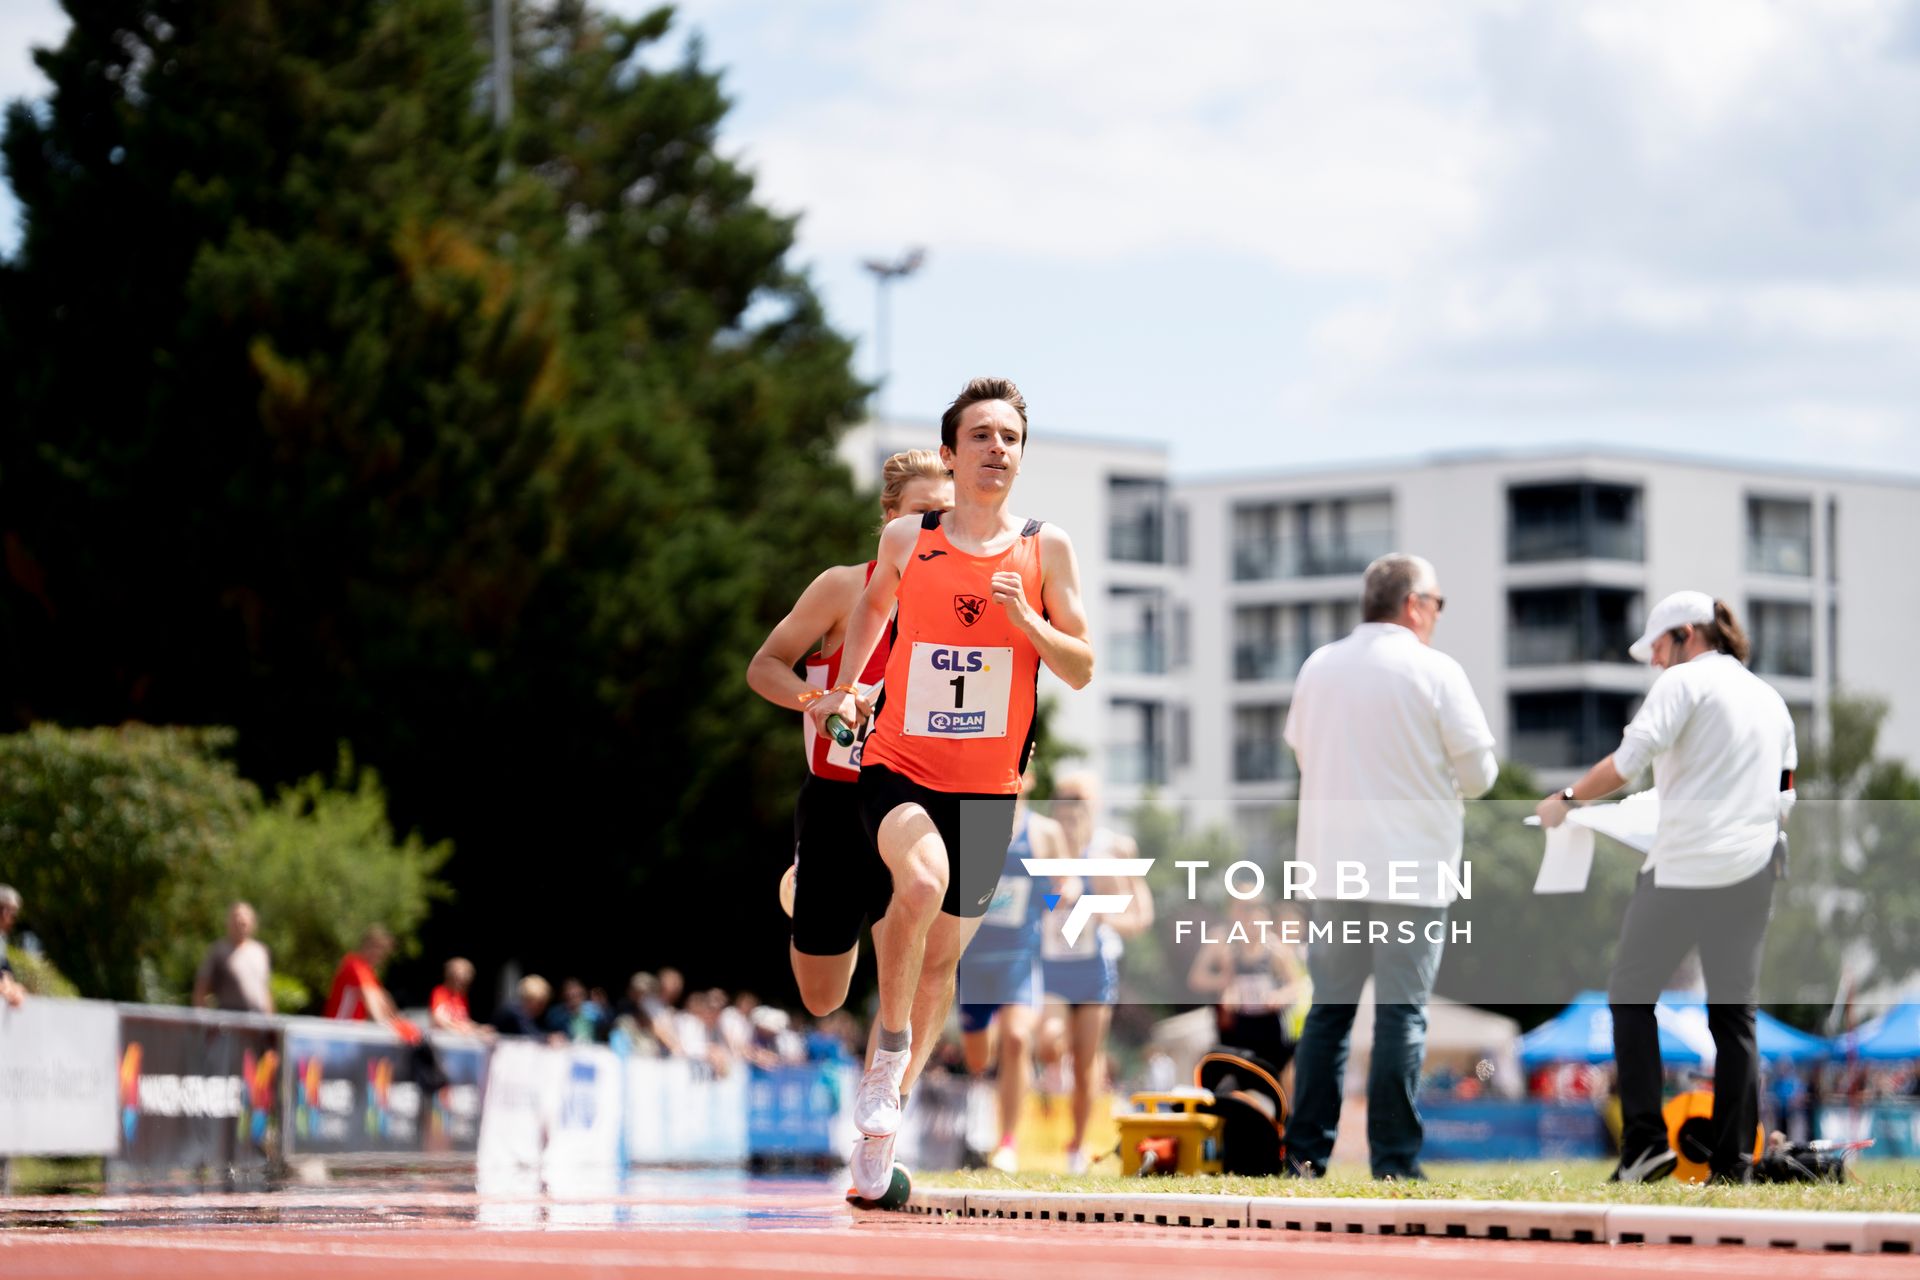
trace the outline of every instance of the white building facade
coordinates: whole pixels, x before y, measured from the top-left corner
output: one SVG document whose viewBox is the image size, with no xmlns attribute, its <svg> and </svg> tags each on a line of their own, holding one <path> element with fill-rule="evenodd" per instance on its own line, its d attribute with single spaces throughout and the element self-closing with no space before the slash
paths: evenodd
<svg viewBox="0 0 1920 1280">
<path fill-rule="evenodd" d="M 1502 757 L 1532 767 L 1545 785 L 1560 785 L 1613 748 L 1654 674 L 1626 654 L 1649 606 L 1670 591 L 1692 587 L 1728 600 L 1753 640 L 1753 668 L 1780 689 L 1807 738 L 1836 689 L 1882 697 L 1892 706 L 1880 740 L 1882 753 L 1920 763 L 1920 668 L 1904 655 L 1920 632 L 1920 595 L 1909 588 L 1920 527 L 1920 481 L 1736 467 L 1713 462 L 1609 451 L 1451 455 L 1411 463 L 1175 481 L 1164 448 L 1048 434 L 1043 425 L 1027 457 L 1013 504 L 1018 513 L 1055 521 L 1075 538 L 1098 661 L 1094 684 L 1075 694 L 1043 672 L 1041 688 L 1058 702 L 1057 733 L 1086 748 L 1107 777 L 1110 814 L 1123 815 L 1151 786 L 1191 824 L 1228 826 L 1251 855 L 1269 853 L 1296 775 L 1281 735 L 1295 673 L 1311 649 L 1347 633 L 1358 620 L 1361 572 L 1375 556 L 1398 548 L 1434 562 L 1448 603 L 1434 642 L 1462 662 L 1488 714 Z M 872 423 L 846 436 L 840 452 L 861 482 L 875 484 L 880 460 L 899 448 L 938 446 L 937 425 Z"/>
<path fill-rule="evenodd" d="M 1675 589 L 1701 589 L 1728 601 L 1753 641 L 1752 667 L 1783 694 L 1806 740 L 1836 688 L 1886 698 L 1892 709 L 1880 742 L 1884 753 L 1920 762 L 1920 672 L 1899 652 L 1920 627 L 1920 596 L 1897 585 L 1920 528 L 1920 483 L 1732 467 L 1710 462 L 1601 451 L 1558 454 L 1441 456 L 1415 464 L 1182 483 L 1175 490 L 1189 521 L 1188 599 L 1196 645 L 1183 693 L 1192 706 L 1193 756 L 1173 784 L 1199 821 L 1227 823 L 1255 856 L 1271 845 L 1277 811 L 1293 794 L 1293 765 L 1280 739 L 1294 674 L 1308 651 L 1344 633 L 1357 621 L 1361 571 L 1388 548 L 1420 553 L 1435 564 L 1447 605 L 1434 642 L 1462 662 L 1486 710 L 1503 758 L 1531 767 L 1546 786 L 1562 785 L 1613 748 L 1655 673 L 1627 655 L 1650 606 Z"/>
</svg>

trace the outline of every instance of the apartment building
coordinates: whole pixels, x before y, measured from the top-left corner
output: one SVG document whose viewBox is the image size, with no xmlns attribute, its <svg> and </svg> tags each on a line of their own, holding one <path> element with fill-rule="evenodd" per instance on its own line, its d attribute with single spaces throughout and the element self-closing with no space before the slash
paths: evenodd
<svg viewBox="0 0 1920 1280">
<path fill-rule="evenodd" d="M 1618 451 L 1450 454 L 1404 463 L 1188 479 L 1171 478 L 1165 448 L 1048 434 L 1043 429 L 1027 459 L 1016 502 L 1019 512 L 1057 521 L 1074 535 L 1100 666 L 1093 686 L 1073 694 L 1043 674 L 1043 690 L 1059 694 L 1058 732 L 1091 751 L 1109 779 L 1109 809 L 1122 814 L 1152 785 L 1193 823 L 1229 825 L 1253 854 L 1271 850 L 1277 814 L 1292 796 L 1297 775 L 1281 736 L 1294 676 L 1307 655 L 1358 623 L 1361 572 L 1388 549 L 1416 550 L 1436 563 L 1448 602 L 1435 642 L 1462 662 L 1487 711 L 1503 757 L 1531 766 L 1547 785 L 1560 785 L 1614 746 L 1654 675 L 1627 655 L 1649 605 L 1674 589 L 1699 588 L 1728 599 L 1750 631 L 1754 669 L 1779 689 L 1808 737 L 1836 688 L 1886 697 L 1893 707 L 1881 739 L 1886 752 L 1920 763 L 1920 673 L 1903 653 L 1920 630 L 1920 601 L 1901 566 L 1920 537 L 1920 481 L 1772 468 Z M 845 438 L 841 456 L 869 484 L 893 449 L 938 445 L 933 423 L 866 425 Z"/>
</svg>

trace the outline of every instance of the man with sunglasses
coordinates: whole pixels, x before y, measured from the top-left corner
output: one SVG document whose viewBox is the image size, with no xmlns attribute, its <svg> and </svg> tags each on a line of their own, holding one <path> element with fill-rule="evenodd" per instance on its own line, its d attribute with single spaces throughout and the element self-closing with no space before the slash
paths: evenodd
<svg viewBox="0 0 1920 1280">
<path fill-rule="evenodd" d="M 1464 800 L 1485 794 L 1497 774 L 1493 735 L 1460 663 L 1430 646 L 1445 601 L 1432 565 L 1418 556 L 1391 553 L 1370 564 L 1363 579 L 1362 622 L 1349 636 L 1314 651 L 1297 676 L 1284 736 L 1298 759 L 1300 778 L 1296 858 L 1314 868 L 1317 899 L 1308 904 L 1316 931 L 1309 936 L 1308 967 L 1314 993 L 1295 1056 L 1296 1104 L 1286 1137 L 1290 1170 L 1309 1177 L 1324 1173 L 1338 1127 L 1343 1073 L 1355 1010 L 1368 976 L 1375 980 L 1376 1012 L 1369 1084 L 1368 1134 L 1371 1169 L 1375 1178 L 1419 1179 L 1423 1130 L 1415 1100 L 1424 1053 L 1426 1007 L 1439 963 L 1462 852 Z"/>
</svg>

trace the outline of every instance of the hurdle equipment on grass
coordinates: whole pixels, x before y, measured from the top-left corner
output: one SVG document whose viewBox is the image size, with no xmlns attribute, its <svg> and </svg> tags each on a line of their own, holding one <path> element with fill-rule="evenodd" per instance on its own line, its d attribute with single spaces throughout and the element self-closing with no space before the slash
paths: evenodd
<svg viewBox="0 0 1920 1280">
<path fill-rule="evenodd" d="M 1203 1114 L 1200 1108 L 1213 1106 L 1214 1094 L 1198 1087 L 1164 1092 L 1139 1092 L 1131 1096 L 1137 1112 L 1116 1117 L 1120 1133 L 1122 1172 L 1125 1176 L 1218 1174 L 1222 1171 L 1220 1135 L 1225 1123 L 1219 1115 Z"/>
</svg>

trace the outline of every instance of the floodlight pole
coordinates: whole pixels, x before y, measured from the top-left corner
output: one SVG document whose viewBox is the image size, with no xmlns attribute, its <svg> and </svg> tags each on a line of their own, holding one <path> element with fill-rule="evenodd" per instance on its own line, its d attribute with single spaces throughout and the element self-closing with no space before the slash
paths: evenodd
<svg viewBox="0 0 1920 1280">
<path fill-rule="evenodd" d="M 862 266 L 875 276 L 876 284 L 876 321 L 875 336 L 877 375 L 874 416 L 877 421 L 885 421 L 884 395 L 890 376 L 890 320 L 888 303 L 890 287 L 893 283 L 914 273 L 924 264 L 926 254 L 923 248 L 914 248 L 896 260 L 866 259 Z"/>
<path fill-rule="evenodd" d="M 493 116 L 496 127 L 504 131 L 510 123 L 512 110 L 512 60 L 510 7 L 512 0 L 492 0 L 492 40 Z"/>
</svg>

